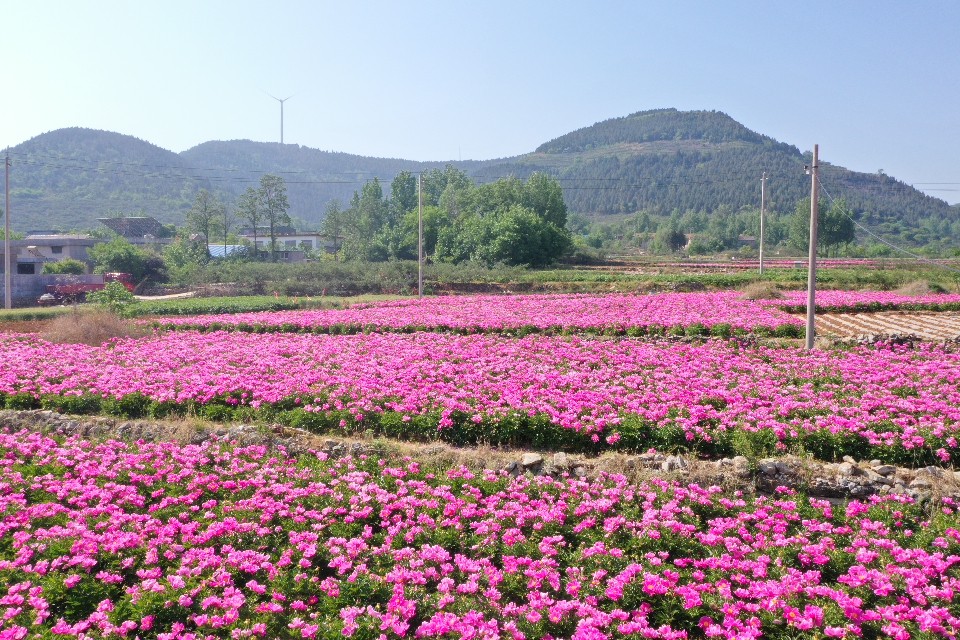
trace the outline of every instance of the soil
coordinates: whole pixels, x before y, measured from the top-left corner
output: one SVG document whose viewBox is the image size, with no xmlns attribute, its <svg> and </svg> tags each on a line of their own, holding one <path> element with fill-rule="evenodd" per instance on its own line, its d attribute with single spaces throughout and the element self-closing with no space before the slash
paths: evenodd
<svg viewBox="0 0 960 640">
<path fill-rule="evenodd" d="M 912 312 L 890 311 L 891 312 L 818 314 L 816 318 L 816 328 L 819 335 L 843 338 L 854 338 L 862 336 L 912 335 L 923 340 L 940 341 L 954 341 L 960 338 L 960 312 Z"/>
<path fill-rule="evenodd" d="M 30 320 L 28 321 L 22 321 L 0 322 L 0 333 L 42 333 L 50 321 L 48 320 Z"/>
</svg>

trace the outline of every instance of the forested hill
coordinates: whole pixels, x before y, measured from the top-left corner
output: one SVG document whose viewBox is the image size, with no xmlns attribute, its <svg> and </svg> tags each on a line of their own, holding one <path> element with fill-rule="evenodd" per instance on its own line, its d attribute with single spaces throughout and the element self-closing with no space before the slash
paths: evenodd
<svg viewBox="0 0 960 640">
<path fill-rule="evenodd" d="M 134 137 L 111 132 L 80 128 L 67 128 L 39 135 L 11 149 L 11 219 L 14 229 L 21 231 L 45 229 L 72 230 L 98 227 L 97 218 L 112 215 L 145 213 L 167 223 L 181 222 L 200 188 L 210 188 L 211 184 L 201 173 L 191 170 L 179 155 Z"/>
<path fill-rule="evenodd" d="M 262 175 L 268 172 L 283 177 L 287 186 L 291 215 L 309 224 L 317 224 L 321 221 L 327 204 L 334 198 L 347 205 L 355 191 L 360 191 L 364 184 L 376 177 L 388 185 L 399 172 L 406 171 L 413 173 L 444 167 L 441 162 L 419 162 L 399 159 L 377 158 L 314 149 L 294 144 L 263 143 L 246 140 L 206 142 L 183 152 L 180 156 L 193 166 L 206 168 L 211 178 L 229 203 L 248 187 L 256 185 Z M 469 171 L 481 163 L 475 162 L 456 163 L 464 171 Z"/>
<path fill-rule="evenodd" d="M 238 195 L 269 172 L 286 180 L 291 215 L 312 227 L 319 224 L 331 199 L 347 205 L 353 193 L 375 177 L 388 184 L 398 172 L 438 169 L 448 163 L 365 157 L 286 144 L 245 141 L 211 141 L 177 154 L 133 137 L 110 132 L 71 128 L 40 135 L 10 150 L 14 167 L 11 175 L 12 219 L 15 230 L 96 228 L 98 217 L 121 214 L 153 216 L 165 222 L 181 223 L 199 188 L 211 190 L 230 206 Z M 538 170 L 559 177 L 569 211 L 587 214 L 627 213 L 645 209 L 657 213 L 696 211 L 712 212 L 722 205 L 735 209 L 759 206 L 761 173 L 767 172 L 768 208 L 784 213 L 791 212 L 798 201 L 809 194 L 809 178 L 802 169 L 811 159 L 795 147 L 756 133 L 721 112 L 659 109 L 607 120 L 572 132 L 545 143 L 529 154 L 508 159 L 449 163 L 481 182 L 509 175 L 525 178 Z M 960 218 L 960 210 L 883 174 L 858 173 L 821 161 L 821 181 L 828 198 L 844 197 L 860 219 L 877 231 L 903 236 L 903 231 L 936 222 L 948 225 Z"/>
<path fill-rule="evenodd" d="M 489 180 L 501 175 L 527 176 L 539 170 L 559 177 L 569 209 L 581 213 L 621 213 L 647 209 L 660 213 L 713 210 L 724 204 L 735 210 L 745 206 L 759 207 L 761 175 L 766 171 L 768 208 L 785 213 L 791 212 L 799 200 L 809 195 L 810 179 L 803 168 L 813 160 L 797 148 L 753 132 L 725 114 L 714 111 L 681 112 L 674 109 L 660 109 L 607 120 L 548 141 L 531 154 L 485 165 L 476 173 Z M 886 175 L 854 172 L 821 160 L 820 180 L 828 198 L 845 198 L 855 213 L 871 225 L 886 225 L 881 231 L 894 231 L 893 226 L 916 226 L 930 219 L 958 220 L 958 210 Z"/>
</svg>

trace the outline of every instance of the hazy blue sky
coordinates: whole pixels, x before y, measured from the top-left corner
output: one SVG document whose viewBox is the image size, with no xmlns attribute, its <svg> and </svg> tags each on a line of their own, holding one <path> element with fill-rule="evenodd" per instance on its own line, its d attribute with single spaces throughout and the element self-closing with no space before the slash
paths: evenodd
<svg viewBox="0 0 960 640">
<path fill-rule="evenodd" d="M 822 159 L 859 171 L 880 170 L 955 204 L 960 199 L 960 1 L 831 1 L 777 2 L 458 1 L 380 2 L 357 0 L 321 1 L 78 0 L 17 2 L 0 2 L 4 57 L 0 109 L 0 145 L 14 145 L 52 129 L 80 126 L 126 133 L 177 152 L 212 139 L 280 140 L 280 104 L 266 94 L 290 98 L 284 109 L 284 141 L 325 150 L 418 160 L 485 159 L 522 154 L 559 135 L 606 119 L 654 108 L 721 110 L 751 129 L 808 151 L 818 142 Z"/>
</svg>

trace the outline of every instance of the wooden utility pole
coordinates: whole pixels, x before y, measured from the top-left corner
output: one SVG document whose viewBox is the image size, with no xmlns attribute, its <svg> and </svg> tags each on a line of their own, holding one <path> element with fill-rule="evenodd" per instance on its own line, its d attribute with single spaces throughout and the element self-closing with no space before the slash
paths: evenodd
<svg viewBox="0 0 960 640">
<path fill-rule="evenodd" d="M 12 309 L 12 284 L 11 261 L 11 241 L 10 218 L 10 205 L 9 176 L 11 164 L 9 156 L 9 151 L 8 149 L 5 158 L 5 217 L 4 230 L 5 234 L 4 241 L 4 309 Z"/>
<path fill-rule="evenodd" d="M 763 172 L 761 182 L 761 201 L 760 216 L 759 239 L 759 273 L 762 277 L 764 273 L 764 242 L 765 220 L 765 196 L 766 172 Z"/>
<path fill-rule="evenodd" d="M 814 144 L 812 165 L 810 169 L 811 181 L 811 206 L 808 263 L 808 283 L 806 341 L 807 350 L 814 348 L 815 330 L 815 300 L 816 278 L 816 257 L 818 238 L 818 145 Z"/>
<path fill-rule="evenodd" d="M 423 207 L 422 184 L 422 172 L 418 176 L 418 242 L 418 298 L 422 298 L 423 294 Z"/>
</svg>

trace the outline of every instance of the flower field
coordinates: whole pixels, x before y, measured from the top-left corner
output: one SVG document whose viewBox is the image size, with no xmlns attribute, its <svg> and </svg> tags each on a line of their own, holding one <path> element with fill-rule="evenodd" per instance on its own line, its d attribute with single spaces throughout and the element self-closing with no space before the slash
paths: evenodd
<svg viewBox="0 0 960 640">
<path fill-rule="evenodd" d="M 152 323 L 165 329 L 233 330 L 264 332 L 358 333 L 364 331 L 440 331 L 460 333 L 577 333 L 642 336 L 670 333 L 727 337 L 732 334 L 752 333 L 800 338 L 805 322 L 794 314 L 806 312 L 806 291 L 787 291 L 783 300 L 747 300 L 735 290 L 705 293 L 667 293 L 644 295 L 601 295 L 579 294 L 554 295 L 446 296 L 357 305 L 341 310 L 300 310 L 162 318 Z M 960 294 L 899 295 L 893 292 L 824 290 L 817 293 L 818 312 L 845 312 L 895 310 L 960 310 Z"/>
<path fill-rule="evenodd" d="M 931 294 L 916 296 L 909 296 L 887 291 L 858 291 L 825 290 L 816 292 L 816 307 L 819 312 L 847 312 L 893 310 L 931 310 L 935 311 L 960 310 L 960 294 Z M 785 298 L 776 302 L 779 307 L 790 312 L 806 312 L 807 296 L 806 291 L 790 291 L 785 293 Z"/>
<path fill-rule="evenodd" d="M 344 310 L 317 310 L 214 315 L 188 318 L 165 318 L 154 323 L 165 328 L 224 329 L 353 333 L 365 330 L 436 330 L 464 333 L 494 333 L 522 331 L 532 333 L 597 333 L 641 335 L 663 333 L 695 326 L 708 333 L 715 328 L 723 335 L 738 332 L 782 333 L 797 336 L 803 322 L 765 302 L 744 300 L 737 291 L 641 295 L 590 295 L 586 294 L 501 296 L 445 296 L 356 305 Z"/>
<path fill-rule="evenodd" d="M 619 475 L 587 480 L 518 477 L 456 468 L 434 474 L 412 462 L 345 458 L 328 461 L 324 454 L 296 460 L 262 447 L 233 448 L 217 441 L 199 445 L 99 443 L 19 432 L 0 435 L 0 638 L 368 638 L 586 639 L 623 638 L 955 638 L 960 631 L 960 524 L 953 503 L 927 510 L 900 496 L 838 506 L 785 492 L 769 497 L 744 496 L 712 487 L 653 481 L 635 487 Z"/>
<path fill-rule="evenodd" d="M 632 449 L 689 447 L 712 456 L 736 453 L 745 445 L 741 434 L 766 447 L 793 447 L 829 459 L 869 456 L 900 463 L 943 462 L 957 454 L 960 419 L 960 352 L 945 346 L 858 348 L 850 350 L 809 351 L 718 340 L 684 343 L 618 338 L 532 335 L 520 338 L 494 334 L 396 333 L 325 335 L 281 333 L 267 337 L 251 333 L 182 331 L 111 342 L 101 347 L 50 344 L 31 336 L 0 336 L 0 398 L 11 408 L 45 407 L 80 413 L 106 412 L 133 417 L 192 411 L 215 418 L 247 417 L 256 410 L 304 427 L 320 430 L 366 431 L 419 439 L 441 438 L 459 444 L 484 442 L 590 451 L 609 446 Z"/>
</svg>

